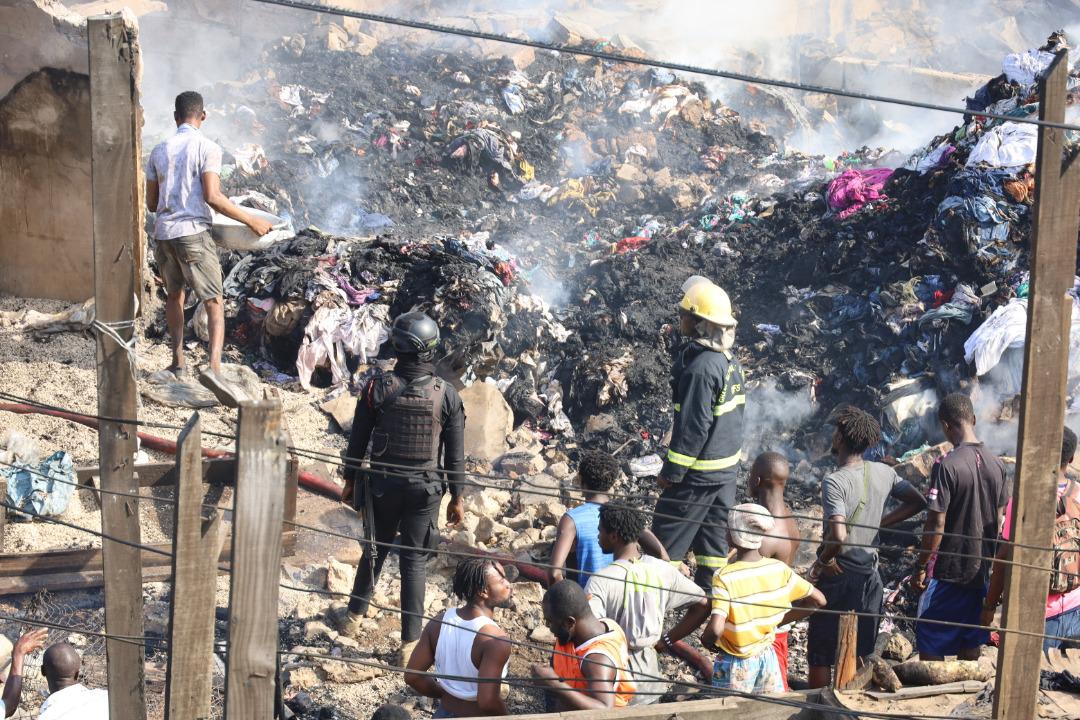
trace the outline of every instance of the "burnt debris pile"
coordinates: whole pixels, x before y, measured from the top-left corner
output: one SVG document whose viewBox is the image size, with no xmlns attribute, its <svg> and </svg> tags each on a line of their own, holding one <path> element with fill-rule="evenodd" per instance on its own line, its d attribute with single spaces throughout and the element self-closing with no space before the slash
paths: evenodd
<svg viewBox="0 0 1080 720">
<path fill-rule="evenodd" d="M 826 411 L 846 400 L 881 409 L 890 421 L 888 443 L 903 450 L 921 444 L 923 431 L 887 409 L 897 397 L 955 388 L 975 371 L 965 359 L 965 342 L 994 311 L 1024 297 L 1034 189 L 1035 126 L 981 117 L 981 112 L 1037 117 L 1037 81 L 1063 38 L 1054 34 L 1045 48 L 1006 57 L 1002 73 L 967 102 L 971 113 L 912 157 L 871 147 L 829 158 L 805 155 L 758 131 L 696 82 L 660 69 L 543 52 L 497 56 L 437 49 L 403 39 L 389 42 L 333 25 L 330 33 L 286 38 L 264 51 L 262 71 L 242 84 L 207 89 L 207 98 L 226 120 L 206 130 L 227 149 L 224 183 L 231 195 L 290 220 L 299 234 L 260 252 L 228 254 L 225 266 L 231 338 L 273 382 L 299 382 L 314 390 L 355 382 L 384 356 L 387 322 L 412 307 L 432 312 L 444 329 L 440 365 L 449 377 L 495 381 L 520 422 L 542 433 L 614 449 L 630 441 L 634 457 L 655 451 L 670 422 L 669 366 L 680 286 L 690 274 L 703 274 L 728 289 L 738 310 L 738 348 L 752 384 L 776 397 L 791 394 Z"/>
</svg>

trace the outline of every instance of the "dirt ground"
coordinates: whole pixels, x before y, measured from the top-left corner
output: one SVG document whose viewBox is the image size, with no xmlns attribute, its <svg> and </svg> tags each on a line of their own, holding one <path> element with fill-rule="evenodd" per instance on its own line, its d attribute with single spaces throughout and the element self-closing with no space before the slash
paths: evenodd
<svg viewBox="0 0 1080 720">
<path fill-rule="evenodd" d="M 97 414 L 96 378 L 95 347 L 92 336 L 66 332 L 38 340 L 25 334 L 6 332 L 0 345 L 0 392 L 80 412 Z M 97 430 L 62 419 L 41 415 L 23 415 L 0 411 L 0 437 L 14 429 L 33 440 L 41 458 L 60 450 L 70 453 L 76 466 L 97 466 L 98 442 Z M 347 441 L 329 418 L 314 405 L 321 396 L 279 388 L 294 445 L 335 454 L 344 449 Z M 75 529 L 37 523 L 12 523 L 4 539 L 4 552 L 12 552 L 100 545 L 99 541 Z M 236 433 L 236 411 L 219 406 L 200 410 L 204 448 L 234 449 L 234 442 L 208 433 Z M 76 491 L 64 519 L 69 522 L 100 529 L 100 516 L 92 491 Z M 140 380 L 170 364 L 168 346 L 140 338 L 137 347 Z M 182 427 L 194 410 L 164 406 L 143 398 L 139 411 L 139 420 Z M 69 304 L 56 301 L 0 297 L 0 312 L 29 308 L 45 313 L 62 312 Z M 157 518 L 144 522 L 144 541 L 161 542 L 172 536 L 161 533 Z M 191 341 L 187 355 L 192 368 L 205 361 L 205 344 Z M 136 462 L 163 462 L 173 460 L 168 454 L 143 449 Z M 143 428 L 146 433 L 173 440 L 179 435 L 177 429 Z M 150 506 L 144 504 L 144 518 Z"/>
<path fill-rule="evenodd" d="M 55 335 L 43 340 L 10 333 L 0 345 L 0 391 L 80 412 L 96 413 L 96 396 L 86 390 L 95 386 L 94 345 L 90 337 L 71 333 Z M 406 704 L 418 717 L 431 714 L 431 703 L 408 692 L 400 675 L 368 673 L 358 666 L 335 664 L 328 675 L 325 660 L 285 655 L 281 664 L 286 673 L 286 696 L 307 692 L 314 708 L 332 708 L 339 718 L 364 718 L 385 701 Z M 281 648 L 311 654 L 344 655 L 393 664 L 398 646 L 399 616 L 390 612 L 375 613 L 357 644 L 339 639 L 325 618 L 333 599 L 314 593 L 282 589 L 280 594 Z M 361 549 L 357 542 L 301 528 L 293 556 L 283 559 L 282 582 L 314 590 L 327 588 L 326 567 L 331 557 L 344 564 L 347 572 L 346 593 Z M 76 466 L 91 466 L 97 463 L 97 434 L 94 430 L 58 418 L 0 412 L 0 435 L 14 429 L 33 440 L 41 456 L 61 449 L 72 454 Z M 102 591 L 93 590 L 4 598 L 0 608 L 16 616 L 54 620 L 92 630 L 104 628 Z M 315 406 L 318 395 L 280 390 L 295 445 L 334 452 L 343 449 L 346 439 Z M 9 523 L 3 550 L 8 553 L 97 546 L 100 540 L 86 532 L 41 522 Z M 296 522 L 358 537 L 363 525 L 356 514 L 338 503 L 300 490 Z M 541 624 L 539 605 L 542 589 L 534 583 L 518 583 L 518 611 L 503 613 L 500 621 L 513 636 L 524 639 Z M 146 632 L 149 638 L 167 635 L 169 584 L 146 583 Z M 171 538 L 171 505 L 148 501 L 141 504 L 143 542 L 163 542 Z M 446 607 L 454 560 L 436 557 L 430 564 L 427 613 L 433 614 Z M 100 528 L 100 514 L 92 490 L 77 490 L 63 520 L 95 530 Z M 229 448 L 229 443 L 204 432 L 235 432 L 235 413 L 220 407 L 201 410 L 205 446 Z M 89 684 L 105 685 L 104 644 L 88 636 L 74 638 L 86 657 Z M 166 345 L 140 340 L 138 350 L 140 379 L 169 363 Z M 393 607 L 399 606 L 399 586 L 396 557 L 391 555 L 377 588 L 375 601 Z M 164 655 L 153 648 L 148 649 L 148 702 L 152 711 L 161 710 L 163 685 L 152 680 L 162 677 Z M 181 426 L 191 412 L 143 400 L 139 419 Z M 515 686 L 508 700 L 512 712 L 534 712 L 544 709 L 538 691 Z M 43 313 L 64 310 L 63 302 L 0 298 L 0 311 L 32 308 Z M 510 675 L 528 677 L 531 663 L 545 660 L 540 652 L 525 650 L 514 653 Z M 228 605 L 229 579 L 218 577 L 217 605 L 221 619 Z M 161 462 L 172 458 L 151 450 L 141 456 L 144 461 Z M 203 359 L 203 348 L 194 345 L 188 355 L 193 365 Z M 32 686 L 26 706 L 32 711 L 41 701 Z M 153 428 L 150 433 L 173 439 L 177 430 Z M 225 624 L 218 622 L 218 640 L 225 640 Z M 67 633 L 53 631 L 50 642 L 68 637 Z M 2 630 L 11 637 L 20 631 L 13 626 Z M 223 677 L 217 672 L 218 693 Z M 335 676 L 349 682 L 333 682 Z"/>
</svg>

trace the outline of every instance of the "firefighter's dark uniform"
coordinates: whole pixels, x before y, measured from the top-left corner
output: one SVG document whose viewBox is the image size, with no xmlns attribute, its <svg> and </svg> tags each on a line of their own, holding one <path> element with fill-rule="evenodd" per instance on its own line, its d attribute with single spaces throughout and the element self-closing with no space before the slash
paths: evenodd
<svg viewBox="0 0 1080 720">
<path fill-rule="evenodd" d="M 681 347 L 674 364 L 672 384 L 675 406 L 675 421 L 662 476 L 674 484 L 659 497 L 652 529 L 667 550 L 673 562 L 681 561 L 688 550 L 693 549 L 697 565 L 696 583 L 709 589 L 714 571 L 725 565 L 728 550 L 726 524 L 729 508 L 735 504 L 736 474 L 741 455 L 745 398 L 743 373 L 738 362 L 730 352 L 714 350 L 695 341 Z"/>
<path fill-rule="evenodd" d="M 464 459 L 464 408 L 456 389 L 434 375 L 434 367 L 427 363 L 399 361 L 396 371 L 377 376 L 368 383 L 358 400 L 346 456 L 355 459 L 366 457 L 370 439 L 372 470 L 346 470 L 346 482 L 353 485 L 353 506 L 360 512 L 365 500 L 364 480 L 370 482 L 375 541 L 390 544 L 400 532 L 400 545 L 433 549 L 438 542 L 438 511 L 446 488 L 455 499 L 460 493 Z M 400 550 L 402 629 L 402 642 L 416 641 L 421 633 L 428 551 Z M 365 613 L 373 591 L 370 551 L 365 543 L 349 606 L 351 613 Z M 376 546 L 374 577 L 376 582 L 390 548 L 386 545 Z M 378 462 L 407 468 L 380 468 Z"/>
</svg>

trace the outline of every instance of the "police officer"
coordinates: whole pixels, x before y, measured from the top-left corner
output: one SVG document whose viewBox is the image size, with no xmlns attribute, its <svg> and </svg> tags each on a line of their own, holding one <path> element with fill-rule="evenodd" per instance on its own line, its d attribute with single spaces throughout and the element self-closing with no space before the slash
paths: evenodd
<svg viewBox="0 0 1080 720">
<path fill-rule="evenodd" d="M 356 635 L 391 544 L 400 533 L 401 621 L 402 663 L 407 662 L 422 630 L 428 552 L 405 547 L 434 548 L 438 541 L 437 516 L 443 495 L 449 487 L 451 498 L 446 515 L 448 525 L 462 522 L 461 484 L 464 467 L 464 408 L 456 389 L 438 377 L 432 361 L 440 338 L 437 324 L 423 312 L 408 312 L 393 321 L 390 340 L 397 359 L 393 372 L 380 374 L 368 382 L 357 403 L 346 456 L 357 462 L 370 453 L 371 469 L 346 469 L 343 499 L 371 521 L 377 545 L 372 569 L 371 546 L 365 542 L 348 609 L 338 617 L 339 627 L 344 634 Z"/>
<path fill-rule="evenodd" d="M 743 372 L 733 352 L 736 322 L 725 290 L 697 275 L 683 285 L 684 296 L 678 306 L 681 334 L 689 340 L 679 348 L 673 367 L 672 384 L 675 414 L 669 449 L 658 482 L 663 492 L 658 500 L 652 530 L 666 548 L 673 561 L 683 558 L 688 550 L 693 549 L 697 566 L 695 582 L 709 590 L 713 573 L 727 562 L 726 522 L 729 509 L 735 504 L 736 473 L 741 457 L 745 398 Z"/>
</svg>

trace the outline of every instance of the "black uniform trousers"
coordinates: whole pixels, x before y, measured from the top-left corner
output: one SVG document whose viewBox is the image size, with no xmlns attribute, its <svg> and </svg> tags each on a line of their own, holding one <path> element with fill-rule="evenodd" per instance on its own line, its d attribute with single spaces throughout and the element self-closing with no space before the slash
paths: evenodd
<svg viewBox="0 0 1080 720">
<path fill-rule="evenodd" d="M 438 541 L 437 518 L 444 489 L 442 482 L 411 483 L 400 478 L 383 478 L 378 476 L 372 480 L 372 495 L 374 539 L 383 545 L 376 546 L 373 568 L 370 545 L 361 541 L 363 553 L 355 578 L 349 611 L 353 613 L 365 613 L 392 543 L 400 536 L 399 558 L 401 583 L 401 638 L 403 642 L 411 642 L 420 638 L 425 607 L 426 562 Z M 425 550 L 412 550 L 405 547 L 419 547 Z M 363 492 L 362 486 L 358 486 L 356 492 Z M 366 522 L 368 515 L 360 511 Z"/>
<path fill-rule="evenodd" d="M 651 530 L 664 546 L 673 562 L 682 561 L 689 550 L 693 550 L 696 562 L 695 583 L 710 592 L 713 573 L 725 566 L 728 552 L 727 531 L 728 512 L 735 505 L 736 491 L 736 477 L 733 472 L 722 476 L 724 480 L 718 484 L 699 484 L 685 481 L 675 484 L 663 491 L 657 501 Z"/>
</svg>

